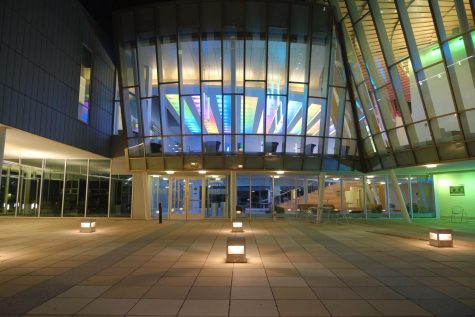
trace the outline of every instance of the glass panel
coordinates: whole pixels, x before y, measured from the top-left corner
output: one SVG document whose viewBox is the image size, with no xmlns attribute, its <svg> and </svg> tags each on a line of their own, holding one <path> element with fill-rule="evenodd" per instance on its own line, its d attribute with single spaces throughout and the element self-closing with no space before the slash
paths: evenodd
<svg viewBox="0 0 475 317">
<path fill-rule="evenodd" d="M 289 82 L 308 82 L 308 72 L 309 68 L 308 51 L 308 44 L 305 37 L 299 36 L 292 36 L 291 40 L 290 49 L 289 75 Z"/>
<path fill-rule="evenodd" d="M 177 216 L 184 216 L 185 212 L 184 207 L 185 209 L 185 192 L 186 180 L 183 178 L 173 178 L 171 182 L 172 186 L 171 191 L 171 195 L 172 197 L 171 202 L 170 217 Z"/>
<path fill-rule="evenodd" d="M 324 111 L 325 105 L 326 100 L 317 98 L 309 98 L 308 104 L 307 123 L 307 135 L 314 136 L 318 136 L 322 135 L 323 129 L 320 129 L 323 127 L 321 119 L 325 117 L 321 113 Z"/>
<path fill-rule="evenodd" d="M 344 123 L 342 131 L 342 137 L 356 139 L 357 137 L 355 123 L 354 125 L 353 112 L 351 102 L 347 101 L 345 107 L 344 119 Z"/>
<path fill-rule="evenodd" d="M 161 114 L 163 126 L 163 135 L 178 135 L 181 133 L 180 122 L 180 105 L 178 91 L 178 84 L 168 84 L 166 85 L 160 85 L 160 94 Z"/>
<path fill-rule="evenodd" d="M 17 192 L 19 185 L 19 177 L 20 169 L 19 165 L 7 164 L 4 163 L 2 169 L 1 185 L 0 190 L 0 199 L 1 203 L 0 208 L 1 211 L 0 216 L 15 216 L 15 211 L 17 204 Z"/>
<path fill-rule="evenodd" d="M 42 174 L 42 159 L 29 159 L 27 160 L 22 160 L 22 164 L 20 172 L 19 194 L 17 208 L 17 216 L 38 216 L 38 210 L 40 194 L 40 186 Z"/>
<path fill-rule="evenodd" d="M 416 124 L 408 126 L 408 131 L 410 139 L 411 137 L 411 142 L 413 146 L 422 146 L 431 145 L 432 143 L 432 139 L 428 125 L 428 124 L 425 120 L 424 122 L 420 122 Z"/>
<path fill-rule="evenodd" d="M 221 80 L 222 75 L 221 68 L 221 37 L 217 36 L 213 33 L 207 33 L 202 35 L 201 48 L 201 54 L 202 80 Z"/>
<path fill-rule="evenodd" d="M 390 202 L 389 207 L 391 215 L 391 218 L 402 218 L 401 211 L 401 206 L 397 197 L 395 189 L 395 185 L 393 182 L 389 182 L 388 190 L 389 192 L 389 200 Z M 398 184 L 397 185 L 402 193 L 404 200 L 406 204 L 406 207 L 410 215 L 412 216 L 412 212 L 410 200 L 411 199 L 410 194 L 409 182 L 408 177 L 397 177 Z M 418 208 L 414 208 L 415 211 Z"/>
<path fill-rule="evenodd" d="M 66 182 L 65 186 L 63 216 L 83 217 L 85 214 L 86 183 L 87 177 L 87 160 L 67 160 L 66 165 Z"/>
<path fill-rule="evenodd" d="M 289 84 L 289 96 L 287 114 L 286 120 L 287 122 L 287 128 L 286 133 L 289 135 L 303 135 L 304 131 L 303 126 L 306 120 L 306 115 L 307 89 L 307 85 L 301 84 Z"/>
<path fill-rule="evenodd" d="M 182 152 L 182 147 L 181 136 L 168 136 L 163 138 L 165 153 L 173 154 L 177 154 Z"/>
<path fill-rule="evenodd" d="M 445 143 L 462 139 L 462 134 L 459 126 L 458 119 L 456 114 L 450 115 L 431 120 L 432 131 L 433 131 L 435 141 L 437 144 L 441 143 Z"/>
<path fill-rule="evenodd" d="M 47 159 L 45 161 L 45 165 L 43 173 L 42 198 L 41 205 L 41 211 L 40 215 L 48 217 L 57 217 L 61 216 L 62 200 L 63 194 L 64 177 L 65 161 L 61 160 Z"/>
<path fill-rule="evenodd" d="M 261 37 L 261 33 L 254 33 L 248 35 L 246 39 L 246 59 L 245 64 L 246 62 L 245 76 L 246 80 L 265 80 L 266 72 L 265 74 L 266 66 L 266 42 L 265 37 Z"/>
<path fill-rule="evenodd" d="M 274 211 L 277 217 L 285 216 L 286 213 L 290 213 L 294 212 L 298 209 L 298 205 L 304 203 L 304 191 L 302 187 L 297 187 L 296 178 L 292 176 L 281 177 L 275 176 L 274 179 Z"/>
<path fill-rule="evenodd" d="M 435 217 L 436 213 L 435 204 L 434 194 L 433 177 L 430 175 L 423 175 L 421 176 L 411 177 L 412 197 L 412 201 L 413 217 L 416 218 L 431 217 Z"/>
<path fill-rule="evenodd" d="M 91 98 L 92 63 L 93 63 L 91 51 L 83 45 L 81 53 L 81 60 L 79 94 L 78 119 L 85 123 L 89 123 L 89 112 L 90 108 Z"/>
<path fill-rule="evenodd" d="M 266 120 L 266 134 L 285 134 L 285 127 L 286 105 L 286 96 L 279 96 L 267 95 Z"/>
<path fill-rule="evenodd" d="M 410 21 L 413 31 L 416 44 L 424 67 L 437 62 L 442 59 L 441 53 L 437 45 L 430 45 L 437 42 L 437 37 L 428 2 L 423 0 L 417 0 L 413 1 L 405 0 Z"/>
<path fill-rule="evenodd" d="M 169 183 L 169 179 L 167 176 L 163 176 L 153 175 L 151 177 L 152 195 L 151 193 L 152 199 L 151 204 L 151 214 L 152 218 L 159 218 L 159 208 L 161 203 L 162 211 L 162 219 L 168 219 L 168 203 Z"/>
<path fill-rule="evenodd" d="M 468 138 L 475 138 L 475 110 L 470 110 L 472 111 L 468 111 L 461 114 L 461 121 L 465 136 Z"/>
<path fill-rule="evenodd" d="M 267 155 L 278 154 L 283 152 L 283 148 L 285 136 L 269 135 L 267 137 L 266 135 L 266 140 L 264 146 L 264 151 Z"/>
<path fill-rule="evenodd" d="M 223 100 L 221 92 L 221 82 L 208 82 L 202 84 L 202 98 L 203 114 L 202 118 L 203 122 L 203 134 L 223 134 Z M 230 126 L 231 119 L 230 114 L 231 106 L 229 98 L 228 98 L 226 106 L 228 111 L 227 116 L 227 122 L 228 133 L 232 132 L 231 131 Z"/>
<path fill-rule="evenodd" d="M 138 99 L 136 88 L 127 88 L 123 90 L 124 96 L 124 111 L 126 118 L 126 125 L 129 138 L 135 136 L 140 133 L 141 129 L 140 125 L 141 121 L 139 110 Z"/>
<path fill-rule="evenodd" d="M 403 127 L 390 131 L 388 134 L 390 140 L 394 151 L 403 150 L 409 148 L 409 144 L 407 136 L 404 128 Z"/>
<path fill-rule="evenodd" d="M 201 134 L 201 113 L 200 95 L 194 95 L 192 96 L 181 96 L 182 129 L 182 134 Z"/>
<path fill-rule="evenodd" d="M 200 94 L 200 89 L 199 82 L 200 78 L 199 65 L 200 61 L 199 56 L 199 44 L 197 35 L 181 35 L 179 42 L 180 82 L 181 94 Z"/>
<path fill-rule="evenodd" d="M 445 35 L 441 40 L 445 40 L 448 38 L 458 35 L 461 31 L 458 18 L 456 9 L 453 1 L 442 0 L 438 0 L 438 5 L 442 19 L 444 32 L 441 32 Z M 466 13 L 470 14 L 470 10 Z"/>
<path fill-rule="evenodd" d="M 125 87 L 135 86 L 138 81 L 137 78 L 137 67 L 136 44 L 133 42 L 127 42 L 123 44 L 121 51 L 121 69 L 122 73 L 121 74 L 122 86 Z M 85 47 L 84 50 L 88 50 Z"/>
<path fill-rule="evenodd" d="M 475 62 L 472 57 L 469 58 L 467 53 L 470 52 L 472 44 L 466 39 L 468 45 L 464 45 L 464 37 L 459 37 L 452 40 L 447 44 L 449 48 L 451 57 L 453 64 L 447 66 L 448 67 L 450 78 L 453 82 L 452 88 L 456 91 L 455 95 L 457 103 L 459 109 L 466 109 L 475 108 L 475 85 L 474 83 L 475 79 L 474 66 Z"/>
<path fill-rule="evenodd" d="M 340 147 L 341 142 L 340 139 L 330 138 L 325 138 L 325 154 L 327 155 L 334 156 L 338 155 Z"/>
<path fill-rule="evenodd" d="M 148 99 L 141 99 L 141 108 L 143 121 L 144 135 L 147 136 L 160 136 L 161 134 L 160 110 L 159 98 L 152 98 Z"/>
<path fill-rule="evenodd" d="M 200 153 L 202 152 L 201 143 L 201 137 L 200 135 L 190 136 L 184 135 L 183 138 L 183 152 L 186 153 Z"/>
<path fill-rule="evenodd" d="M 132 186 L 132 175 L 112 175 L 111 178 L 110 213 L 110 217 L 131 217 Z"/>
<path fill-rule="evenodd" d="M 155 38 L 148 35 L 138 35 L 138 55 L 140 78 L 140 93 L 141 97 L 149 97 L 158 95 L 158 78 L 156 57 L 156 53 Z"/>
<path fill-rule="evenodd" d="M 331 84 L 333 85 L 345 87 L 346 85 L 346 77 L 344 64 L 341 51 L 341 47 L 337 39 L 335 30 L 333 30 L 332 43 L 333 41 L 332 48 L 332 60 L 333 62 L 331 76 Z"/>
<path fill-rule="evenodd" d="M 243 93 L 244 79 L 244 40 L 235 34 L 224 34 L 223 51 L 223 88 L 225 93 Z"/>
<path fill-rule="evenodd" d="M 262 218 L 263 217 L 272 217 L 272 203 L 273 199 L 272 188 L 272 178 L 268 176 L 251 176 L 251 206 L 250 210 L 252 217 Z"/>
<path fill-rule="evenodd" d="M 328 109 L 325 135 L 333 137 L 340 137 L 341 135 L 342 128 L 344 116 L 345 98 L 345 89 L 343 88 L 332 87 L 331 92 L 331 104 Z"/>
<path fill-rule="evenodd" d="M 395 60 L 397 61 L 407 57 L 408 53 L 404 35 L 402 31 L 401 24 L 398 20 L 398 15 L 394 1 L 382 1 L 377 3 L 380 8 L 380 12 L 384 25 L 385 31 L 387 35 L 391 45 L 391 49 L 394 55 Z"/>
<path fill-rule="evenodd" d="M 246 135 L 245 138 L 245 152 L 248 153 L 263 153 L 264 151 L 264 143 L 263 139 L 264 139 L 262 135 Z M 269 151 L 272 152 L 272 150 Z"/>
<path fill-rule="evenodd" d="M 323 208 L 331 212 L 337 211 L 342 208 L 341 203 L 341 182 L 339 177 L 328 177 L 325 179 L 324 198 L 324 203 Z"/>
<path fill-rule="evenodd" d="M 343 209 L 348 210 L 351 216 L 355 217 L 359 215 L 360 217 L 364 210 L 364 198 L 363 179 L 360 177 L 349 178 L 351 177 L 344 177 L 343 180 L 343 184 L 342 188 L 344 197 L 343 203 L 344 201 Z"/>
<path fill-rule="evenodd" d="M 381 114 L 384 120 L 385 125 L 387 129 L 390 129 L 401 126 L 403 123 L 401 115 L 397 102 L 395 93 L 391 85 L 387 85 L 380 88 L 375 92 L 375 97 Z"/>
<path fill-rule="evenodd" d="M 287 60 L 288 56 L 287 49 L 287 41 L 288 37 L 287 30 L 273 27 L 269 28 L 268 40 L 267 79 L 267 94 L 286 94 L 287 90 Z"/>
<path fill-rule="evenodd" d="M 327 91 L 328 73 L 328 69 L 330 49 L 330 41 L 329 37 L 327 33 L 323 32 L 316 33 L 314 32 L 312 41 L 311 60 L 310 76 L 309 93 L 310 96 L 321 97 L 326 97 Z"/>
<path fill-rule="evenodd" d="M 297 154 L 303 153 L 303 137 L 293 136 L 287 136 L 286 139 L 286 153 L 293 153 Z M 310 151 L 310 154 L 313 150 L 314 149 L 308 151 Z"/>
<path fill-rule="evenodd" d="M 224 218 L 228 217 L 227 190 L 227 180 L 226 176 L 222 175 L 215 175 L 206 177 L 206 217 L 210 217 L 215 218 L 215 217 Z"/>
<path fill-rule="evenodd" d="M 318 154 L 322 155 L 322 145 L 323 145 L 320 138 L 314 137 L 308 137 L 307 136 L 305 145 L 304 154 L 307 156 L 313 156 Z"/>
<path fill-rule="evenodd" d="M 102 216 L 107 216 L 108 212 L 109 190 L 110 166 L 110 160 L 90 160 L 89 165 L 88 191 L 87 216 L 93 216 L 97 217 Z"/>
<path fill-rule="evenodd" d="M 264 131 L 264 121 L 265 95 L 265 89 L 264 91 L 265 84 L 260 82 L 247 82 L 245 89 L 245 107 L 244 111 L 245 121 L 245 133 L 254 134 L 262 134 Z"/>
<path fill-rule="evenodd" d="M 387 217 L 387 212 L 386 181 L 386 177 L 375 176 L 371 178 L 368 176 L 366 180 L 366 207 L 368 211 L 368 217 L 372 218 Z"/>
<path fill-rule="evenodd" d="M 240 218 L 244 217 L 249 216 L 250 210 L 250 195 L 251 191 L 250 184 L 250 176 L 236 176 L 236 218 Z"/>
<path fill-rule="evenodd" d="M 427 112 L 430 117 L 438 116 L 453 112 L 454 112 L 454 106 L 451 91 L 450 91 L 446 73 L 443 63 L 438 64 L 418 73 L 417 75 L 424 99 Z"/>
<path fill-rule="evenodd" d="M 419 92 L 418 82 L 416 81 L 414 72 L 412 66 L 412 64 L 409 59 L 403 61 L 397 65 L 397 69 L 401 83 L 403 87 L 404 96 L 407 102 L 408 109 L 405 110 L 410 113 L 413 121 L 418 121 L 423 120 L 426 118 L 421 98 Z"/>
<path fill-rule="evenodd" d="M 222 140 L 222 135 L 204 135 L 203 138 L 203 153 L 217 154 L 222 152 L 222 147 L 221 145 L 223 141 Z M 231 152 L 231 147 L 225 149 L 226 152 Z"/>
<path fill-rule="evenodd" d="M 191 216 L 197 216 L 202 214 L 202 182 L 201 178 L 197 179 L 191 178 L 189 180 L 189 205 L 188 214 Z"/>
<path fill-rule="evenodd" d="M 178 81 L 177 45 L 176 40 L 176 36 L 160 36 L 159 41 L 159 66 L 160 82 L 174 82 Z"/>
</svg>

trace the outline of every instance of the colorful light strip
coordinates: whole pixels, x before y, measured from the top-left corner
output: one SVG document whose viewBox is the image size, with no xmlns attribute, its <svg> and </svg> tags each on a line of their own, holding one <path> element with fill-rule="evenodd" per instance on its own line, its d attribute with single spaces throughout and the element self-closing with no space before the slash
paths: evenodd
<svg viewBox="0 0 475 317">
<path fill-rule="evenodd" d="M 258 97 L 252 96 L 245 96 L 245 132 L 248 133 L 256 133 L 254 130 L 254 124 L 256 112 L 257 105 L 258 101 Z"/>
</svg>

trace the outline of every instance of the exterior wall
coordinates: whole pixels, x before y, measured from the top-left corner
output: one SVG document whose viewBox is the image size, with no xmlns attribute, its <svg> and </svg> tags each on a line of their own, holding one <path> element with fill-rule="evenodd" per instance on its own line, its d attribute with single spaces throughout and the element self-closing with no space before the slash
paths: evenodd
<svg viewBox="0 0 475 317">
<path fill-rule="evenodd" d="M 38 1 L 17 0 L 0 2 L 0 123 L 76 147 L 106 156 L 110 156 L 110 140 L 112 131 L 114 76 L 115 67 L 85 10 L 78 1 L 64 1 L 46 0 Z M 78 103 L 81 55 L 83 42 L 92 52 L 93 59 L 92 78 L 92 100 L 89 116 L 89 125 L 78 120 Z"/>
<path fill-rule="evenodd" d="M 434 182 L 436 203 L 438 207 L 438 214 L 442 218 L 451 217 L 451 210 L 453 206 L 459 206 L 463 208 L 465 213 L 463 218 L 475 218 L 475 171 L 463 171 L 465 172 L 448 173 L 438 174 L 434 175 Z M 450 186 L 458 186 L 463 184 L 465 193 L 463 196 L 450 196 Z M 460 217 L 457 215 L 457 221 L 460 221 Z"/>
</svg>

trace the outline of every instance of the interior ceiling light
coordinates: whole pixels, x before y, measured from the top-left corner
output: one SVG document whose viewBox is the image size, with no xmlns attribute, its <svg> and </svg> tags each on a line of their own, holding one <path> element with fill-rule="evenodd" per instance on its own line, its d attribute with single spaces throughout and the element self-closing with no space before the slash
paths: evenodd
<svg viewBox="0 0 475 317">
<path fill-rule="evenodd" d="M 281 175 L 285 173 L 284 171 L 276 171 L 277 174 Z"/>
<path fill-rule="evenodd" d="M 165 172 L 167 173 L 165 174 L 172 175 L 176 172 L 169 170 Z"/>
<path fill-rule="evenodd" d="M 437 166 L 437 164 L 429 164 L 425 165 L 427 168 L 436 168 Z"/>
<path fill-rule="evenodd" d="M 206 174 L 206 171 L 205 170 L 201 170 L 197 172 L 200 174 Z"/>
</svg>

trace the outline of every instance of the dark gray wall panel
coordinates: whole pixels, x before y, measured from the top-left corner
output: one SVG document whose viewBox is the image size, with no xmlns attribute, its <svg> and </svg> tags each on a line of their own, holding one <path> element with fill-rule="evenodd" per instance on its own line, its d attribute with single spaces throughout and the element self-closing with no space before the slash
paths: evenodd
<svg viewBox="0 0 475 317">
<path fill-rule="evenodd" d="M 0 1 L 0 123 L 14 127 L 76 147 L 110 157 L 113 109 L 114 73 L 115 67 L 104 46 L 113 44 L 102 41 L 103 37 L 86 11 L 76 0 L 44 0 L 40 1 L 22 0 Z M 83 43 L 91 49 L 93 57 L 92 90 L 89 124 L 82 123 L 77 119 L 81 52 Z"/>
</svg>

